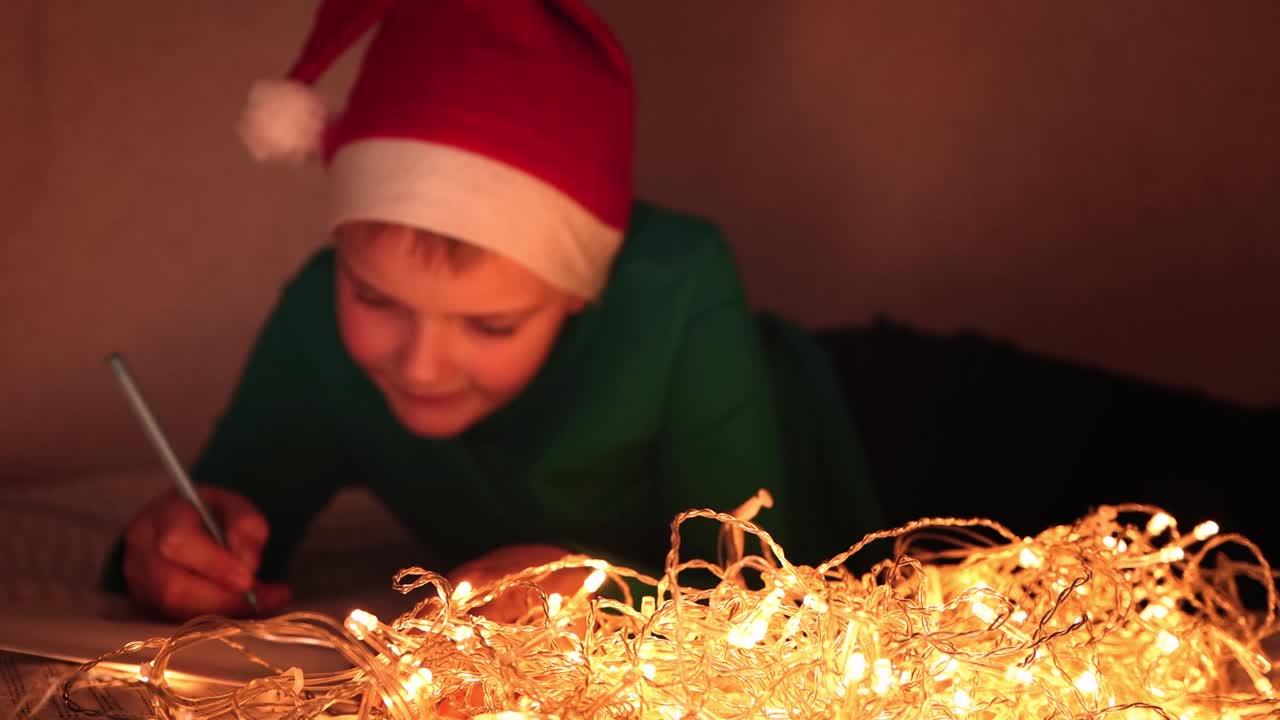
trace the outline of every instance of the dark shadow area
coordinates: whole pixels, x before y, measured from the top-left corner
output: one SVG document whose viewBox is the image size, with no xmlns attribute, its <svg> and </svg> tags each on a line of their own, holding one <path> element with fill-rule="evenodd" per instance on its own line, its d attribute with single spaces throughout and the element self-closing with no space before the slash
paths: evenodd
<svg viewBox="0 0 1280 720">
<path fill-rule="evenodd" d="M 827 330 L 819 334 L 842 379 L 890 527 L 926 516 L 983 516 L 999 521 L 1021 534 L 1033 534 L 1052 525 L 1072 522 L 1100 504 L 1138 502 L 1158 505 L 1174 516 L 1185 533 L 1202 520 L 1217 520 L 1223 531 L 1243 534 L 1259 545 L 1269 561 L 1280 560 L 1280 536 L 1269 494 L 1280 474 L 1280 408 L 1246 408 L 1189 390 L 1168 387 L 1027 352 L 1010 344 L 975 334 L 933 335 L 881 318 L 870 326 Z"/>
</svg>

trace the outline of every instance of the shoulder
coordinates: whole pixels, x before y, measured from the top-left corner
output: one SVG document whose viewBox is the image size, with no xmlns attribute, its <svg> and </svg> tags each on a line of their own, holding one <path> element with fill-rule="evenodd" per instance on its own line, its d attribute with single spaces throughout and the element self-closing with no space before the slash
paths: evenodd
<svg viewBox="0 0 1280 720">
<path fill-rule="evenodd" d="M 336 256 L 332 245 L 326 245 L 310 253 L 287 279 L 284 289 L 285 296 L 332 297 L 334 290 L 334 278 L 336 270 Z"/>
<path fill-rule="evenodd" d="M 285 280 L 267 322 L 266 332 L 283 339 L 295 355 L 310 358 L 323 365 L 342 366 L 345 355 L 337 330 L 337 316 L 335 302 L 335 253 L 330 245 L 312 252 Z"/>
<path fill-rule="evenodd" d="M 715 243 L 722 241 L 720 228 L 708 218 L 641 200 L 636 200 L 633 204 L 626 235 L 628 240 L 644 238 L 652 242 L 659 238 L 674 240 Z"/>
<path fill-rule="evenodd" d="M 305 327 L 310 334 L 330 328 L 336 322 L 335 291 L 336 258 L 332 246 L 325 246 L 314 251 L 309 255 L 285 277 L 277 296 L 272 315 L 272 323 L 287 325 L 296 330 Z"/>
<path fill-rule="evenodd" d="M 647 381 L 657 383 L 647 389 L 658 397 L 667 395 L 662 383 L 701 328 L 717 328 L 717 335 L 750 322 L 750 312 L 732 253 L 718 227 L 707 219 L 638 201 L 603 294 L 572 322 L 557 344 L 559 360 L 575 363 L 572 374 L 576 382 L 588 382 L 585 378 L 598 373 L 602 382 L 616 384 L 616 377 L 627 376 L 629 388 Z"/>
<path fill-rule="evenodd" d="M 660 298 L 674 299 L 709 291 L 713 294 L 728 293 L 736 297 L 740 295 L 740 280 L 736 259 L 719 226 L 707 218 L 641 201 L 636 201 L 622 247 L 616 260 L 606 294 L 644 293 L 652 303 Z"/>
<path fill-rule="evenodd" d="M 686 266 L 692 260 L 702 259 L 707 256 L 730 254 L 720 227 L 708 218 L 638 200 L 634 205 L 619 257 L 620 261 L 639 260 L 675 268 Z"/>
</svg>

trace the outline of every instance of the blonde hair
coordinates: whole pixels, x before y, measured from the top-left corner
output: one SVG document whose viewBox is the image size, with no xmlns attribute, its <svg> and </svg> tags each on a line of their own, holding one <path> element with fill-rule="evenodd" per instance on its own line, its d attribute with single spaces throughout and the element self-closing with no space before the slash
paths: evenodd
<svg viewBox="0 0 1280 720">
<path fill-rule="evenodd" d="M 405 246 L 409 253 L 420 258 L 428 265 L 443 257 L 455 271 L 465 269 L 484 257 L 491 251 L 457 238 L 398 223 L 372 220 L 357 220 L 343 223 L 335 230 L 335 237 L 340 241 L 366 246 L 376 243 L 395 242 Z"/>
</svg>

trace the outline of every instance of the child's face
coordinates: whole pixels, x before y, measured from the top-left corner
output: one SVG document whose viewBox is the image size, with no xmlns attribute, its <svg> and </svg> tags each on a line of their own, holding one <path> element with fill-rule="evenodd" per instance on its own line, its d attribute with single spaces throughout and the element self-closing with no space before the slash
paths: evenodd
<svg viewBox="0 0 1280 720">
<path fill-rule="evenodd" d="M 516 262 L 472 246 L 448 246 L 451 241 L 401 226 L 364 222 L 344 225 L 338 237 L 337 309 L 341 337 L 353 360 L 369 374 L 402 424 L 415 435 L 435 437 L 455 436 L 508 402 L 524 388 L 541 367 L 567 315 L 582 308 L 583 302 L 552 286 Z"/>
</svg>

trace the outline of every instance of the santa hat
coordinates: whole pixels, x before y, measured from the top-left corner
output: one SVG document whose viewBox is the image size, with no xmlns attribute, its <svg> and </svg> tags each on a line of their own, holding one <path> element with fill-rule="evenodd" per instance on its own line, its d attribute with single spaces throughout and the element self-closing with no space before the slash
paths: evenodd
<svg viewBox="0 0 1280 720">
<path fill-rule="evenodd" d="M 634 86 L 626 55 L 601 18 L 575 0 L 322 0 L 300 57 L 285 80 L 261 81 L 252 89 L 240 134 L 258 160 L 300 160 L 318 151 L 329 169 L 334 197 L 333 227 L 347 220 L 375 220 L 405 224 L 460 239 L 515 260 L 558 287 L 588 299 L 597 296 L 604 285 L 631 209 L 634 138 Z M 331 119 L 310 84 L 372 26 L 377 25 L 344 110 Z"/>
</svg>

